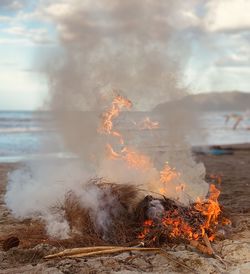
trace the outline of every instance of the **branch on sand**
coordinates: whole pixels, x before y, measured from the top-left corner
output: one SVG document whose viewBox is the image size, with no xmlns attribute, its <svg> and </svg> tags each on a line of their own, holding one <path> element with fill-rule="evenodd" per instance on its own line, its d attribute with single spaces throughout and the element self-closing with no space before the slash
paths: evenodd
<svg viewBox="0 0 250 274">
<path fill-rule="evenodd" d="M 47 259 L 64 258 L 74 258 L 87 257 L 99 255 L 99 256 L 103 255 L 134 251 L 141 252 L 153 252 L 158 253 L 166 258 L 187 269 L 193 273 L 195 273 L 195 271 L 191 268 L 182 262 L 178 260 L 173 258 L 168 252 L 161 248 L 151 248 L 131 247 L 109 246 L 98 246 L 94 247 L 76 248 L 71 249 L 67 249 L 61 252 L 54 254 L 46 256 L 44 259 L 49 260 Z"/>
<path fill-rule="evenodd" d="M 46 256 L 45 259 L 59 258 L 63 258 L 65 257 L 70 258 L 85 257 L 97 255 L 111 254 L 116 253 L 131 251 L 142 251 L 146 252 L 149 251 L 154 252 L 158 252 L 161 250 L 158 248 L 147 248 L 129 247 L 109 246 L 98 246 L 96 247 L 89 247 L 79 248 L 67 249 L 61 252 L 54 254 Z"/>
</svg>

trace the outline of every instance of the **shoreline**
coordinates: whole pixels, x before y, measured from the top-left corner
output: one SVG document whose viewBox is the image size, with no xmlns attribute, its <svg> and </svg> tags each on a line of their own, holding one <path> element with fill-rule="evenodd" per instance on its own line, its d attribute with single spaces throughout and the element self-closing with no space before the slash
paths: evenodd
<svg viewBox="0 0 250 274">
<path fill-rule="evenodd" d="M 77 156 L 76 156 L 71 153 L 59 152 L 55 152 L 57 153 L 48 153 L 40 154 L 42 153 L 22 155 L 0 156 L 0 165 L 5 164 L 15 164 L 22 163 L 26 161 L 34 160 L 51 159 L 65 160 L 68 159 L 77 159 Z M 250 150 L 250 143 L 237 143 L 235 144 L 224 144 L 202 145 L 192 145 L 191 148 L 194 153 L 201 151 L 207 152 L 209 150 L 215 148 L 216 148 L 235 151 L 243 150 L 241 151 Z M 150 146 L 146 147 L 149 149 L 153 148 L 155 149 L 159 148 L 162 153 L 162 149 L 167 148 L 167 146 L 158 146 L 154 145 L 156 146 Z"/>
</svg>

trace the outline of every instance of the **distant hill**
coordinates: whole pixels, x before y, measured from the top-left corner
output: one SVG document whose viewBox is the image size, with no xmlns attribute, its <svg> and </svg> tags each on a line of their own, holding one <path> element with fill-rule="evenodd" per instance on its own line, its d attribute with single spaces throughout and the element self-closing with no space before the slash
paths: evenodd
<svg viewBox="0 0 250 274">
<path fill-rule="evenodd" d="M 167 109 L 171 109 L 182 108 L 195 110 L 202 111 L 245 111 L 250 108 L 250 93 L 246 93 L 235 91 L 230 92 L 218 92 L 204 93 L 193 95 L 189 95 L 179 100 L 169 102 L 161 103 L 155 107 L 154 111 L 163 111 Z"/>
</svg>

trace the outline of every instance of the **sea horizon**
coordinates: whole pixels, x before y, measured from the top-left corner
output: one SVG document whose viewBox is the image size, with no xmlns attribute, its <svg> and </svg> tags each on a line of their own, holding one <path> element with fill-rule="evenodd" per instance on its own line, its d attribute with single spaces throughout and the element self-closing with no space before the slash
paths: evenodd
<svg viewBox="0 0 250 274">
<path fill-rule="evenodd" d="M 45 110 L 0 110 L 0 162 L 11 162 L 28 159 L 38 159 L 46 157 L 51 158 L 66 158 L 75 157 L 75 155 L 66 149 L 64 143 L 63 139 L 58 130 L 54 118 L 50 115 L 51 111 Z M 232 129 L 234 121 L 225 124 L 225 115 L 229 112 L 222 112 L 207 112 L 199 117 L 200 127 L 200 132 L 196 130 L 196 136 L 190 137 L 190 145 L 195 146 L 241 144 L 246 144 L 250 143 L 250 131 L 246 129 L 250 126 L 250 120 L 246 120 L 235 130 Z M 143 132 L 131 124 L 131 116 L 138 120 L 144 117 L 144 113 L 151 114 L 151 112 L 129 112 L 129 120 L 126 115 L 121 122 L 123 130 L 132 132 L 130 134 L 141 134 L 143 137 L 149 135 L 149 130 L 144 130 Z M 165 128 L 153 129 L 158 134 L 164 134 Z M 167 148 L 167 144 L 162 143 L 160 144 L 154 144 L 154 147 Z M 204 132 L 207 140 L 203 141 Z M 151 147 L 150 142 L 148 147 Z"/>
</svg>

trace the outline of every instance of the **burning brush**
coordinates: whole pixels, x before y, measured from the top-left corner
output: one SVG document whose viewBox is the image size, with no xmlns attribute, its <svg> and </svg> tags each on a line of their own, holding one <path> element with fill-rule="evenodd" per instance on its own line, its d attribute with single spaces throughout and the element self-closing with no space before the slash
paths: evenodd
<svg viewBox="0 0 250 274">
<path fill-rule="evenodd" d="M 214 240 L 218 222 L 219 215 L 221 211 L 218 202 L 219 191 L 215 187 L 214 185 L 211 185 L 209 198 L 203 201 L 198 201 L 187 206 L 182 205 L 176 201 L 168 199 L 164 195 L 162 199 L 156 199 L 151 196 L 146 196 L 139 206 L 143 219 L 143 228 L 141 232 L 138 236 L 145 246 L 162 246 L 166 244 L 177 243 L 189 243 L 195 246 L 204 253 L 212 254 L 212 250 L 208 249 L 202 248 L 198 241 L 207 238 L 205 243 L 207 246 L 207 241 L 212 241 Z"/>
<path fill-rule="evenodd" d="M 220 192 L 212 183 L 207 198 L 198 198 L 194 202 L 191 198 L 189 203 L 182 203 L 181 196 L 185 194 L 187 185 L 181 173 L 171 167 L 166 163 L 162 170 L 158 171 L 150 157 L 139 152 L 133 148 L 127 146 L 122 133 L 114 129 L 114 120 L 124 108 L 128 110 L 132 107 L 132 103 L 120 95 L 115 94 L 112 104 L 102 116 L 102 125 L 97 129 L 99 133 L 107 135 L 114 140 L 119 140 L 115 149 L 109 141 L 106 146 L 107 158 L 113 163 L 118 161 L 126 166 L 128 172 L 137 171 L 145 174 L 149 171 L 154 175 L 145 186 L 152 186 L 145 189 L 140 189 L 139 185 L 117 184 L 101 178 L 92 179 L 85 186 L 87 191 L 95 187 L 95 192 L 99 193 L 98 204 L 94 210 L 90 207 L 83 206 L 78 195 L 68 192 L 63 209 L 72 232 L 78 232 L 71 236 L 76 237 L 78 244 L 82 246 L 89 245 L 107 245 L 106 249 L 101 247 L 97 250 L 97 254 L 110 251 L 115 252 L 124 250 L 110 245 L 123 245 L 125 250 L 132 246 L 143 246 L 153 250 L 173 244 L 183 243 L 188 244 L 196 248 L 201 252 L 210 255 L 214 254 L 210 243 L 214 240 L 221 216 L 221 210 L 218 200 Z M 175 195 L 169 195 L 170 185 L 174 191 Z M 154 122 L 152 129 L 160 127 L 158 123 Z M 155 197 L 148 195 L 154 193 Z"/>
<path fill-rule="evenodd" d="M 161 194 L 160 198 L 155 198 L 151 196 L 147 196 L 140 202 L 139 202 L 135 211 L 136 218 L 135 222 L 137 223 L 139 232 L 137 238 L 146 246 L 162 246 L 165 244 L 182 242 L 187 243 L 187 242 L 196 247 L 205 253 L 212 254 L 210 242 L 214 240 L 219 218 L 221 211 L 218 201 L 220 191 L 216 188 L 214 184 L 211 184 L 209 194 L 206 199 L 197 198 L 195 202 L 190 203 L 189 205 L 185 206 L 178 201 L 179 197 L 183 194 L 186 187 L 186 184 L 179 172 L 165 163 L 163 170 L 159 172 L 158 182 L 152 182 L 159 188 L 155 191 Z M 111 160 L 115 161 L 119 160 L 125 162 L 131 169 L 144 170 L 155 169 L 153 163 L 149 157 L 129 147 L 126 147 L 124 139 L 121 133 L 113 129 L 113 119 L 118 117 L 123 108 L 129 109 L 133 106 L 129 100 L 119 95 L 115 95 L 111 106 L 103 115 L 102 125 L 99 130 L 105 134 L 118 137 L 123 147 L 120 151 L 115 151 L 111 145 L 107 143 L 107 148 L 108 156 Z M 170 184 L 175 185 L 175 190 L 177 194 L 177 198 L 172 200 L 165 197 L 168 192 L 168 188 Z M 198 241 L 203 240 L 208 249 L 204 249 Z M 150 127 L 153 129 L 159 127 L 159 123 L 156 123 L 157 127 Z"/>
<path fill-rule="evenodd" d="M 185 243 L 190 243 L 198 248 L 200 247 L 198 241 L 206 239 L 204 244 L 214 240 L 218 223 L 218 219 L 221 211 L 218 201 L 220 191 L 216 188 L 214 184 L 210 184 L 210 190 L 207 199 L 197 198 L 196 201 L 185 206 L 181 202 L 181 196 L 186 195 L 185 190 L 187 185 L 183 178 L 182 174 L 165 163 L 164 167 L 160 172 L 155 168 L 153 162 L 149 156 L 145 155 L 130 147 L 127 147 L 123 136 L 119 131 L 114 129 L 114 121 L 123 109 L 129 110 L 132 106 L 131 101 L 115 92 L 111 106 L 102 114 L 102 123 L 98 130 L 102 134 L 117 138 L 120 145 L 122 146 L 120 150 L 114 149 L 110 142 L 106 145 L 107 158 L 114 162 L 119 161 L 128 166 L 128 170 L 138 170 L 143 173 L 152 170 L 158 174 L 150 183 L 153 187 L 148 190 L 155 192 L 159 198 L 155 198 L 151 196 L 147 196 L 140 201 L 136 207 L 133 218 L 130 218 L 131 222 L 135 228 L 134 231 L 138 231 L 137 238 L 146 246 L 162 246 L 165 244 L 182 242 Z M 169 189 L 174 187 L 174 193 L 172 200 L 165 197 L 169 196 Z M 159 127 L 159 122 L 154 122 L 155 127 L 149 127 L 152 129 Z M 119 194 L 118 201 L 123 197 L 122 191 L 118 191 Z M 122 187 L 125 194 L 126 187 Z M 211 250 L 204 252 L 210 254 Z M 112 221 L 116 224 L 116 219 Z M 148 117 L 146 122 L 150 121 Z M 124 202 L 123 201 L 122 206 L 124 208 Z M 125 208 L 129 208 L 126 204 Z M 113 190 L 115 189 L 113 184 Z"/>
<path fill-rule="evenodd" d="M 198 201 L 187 206 L 182 205 L 177 201 L 169 199 L 164 196 L 160 198 L 155 198 L 149 195 L 143 196 L 143 191 L 135 186 L 121 185 L 109 182 L 101 178 L 96 178 L 89 181 L 88 187 L 96 187 L 103 193 L 100 197 L 100 206 L 97 213 L 82 207 L 78 197 L 71 192 L 66 195 L 64 207 L 65 216 L 71 228 L 72 233 L 70 238 L 64 241 L 64 246 L 76 246 L 75 243 L 80 247 L 87 246 L 84 248 L 68 250 L 63 252 L 46 257 L 48 259 L 58 257 L 81 257 L 116 253 L 130 251 L 146 251 L 161 252 L 167 247 L 178 244 L 190 245 L 195 248 L 200 252 L 207 255 L 215 255 L 210 243 L 214 240 L 219 225 L 222 225 L 221 211 L 217 200 L 219 192 L 212 184 L 210 188 L 210 193 L 207 199 L 203 201 Z M 96 225 L 96 219 L 98 212 L 103 211 L 105 207 L 109 222 L 105 224 L 105 228 Z M 114 205 L 109 200 L 115 201 L 115 206 L 116 210 L 113 209 Z"/>
</svg>

